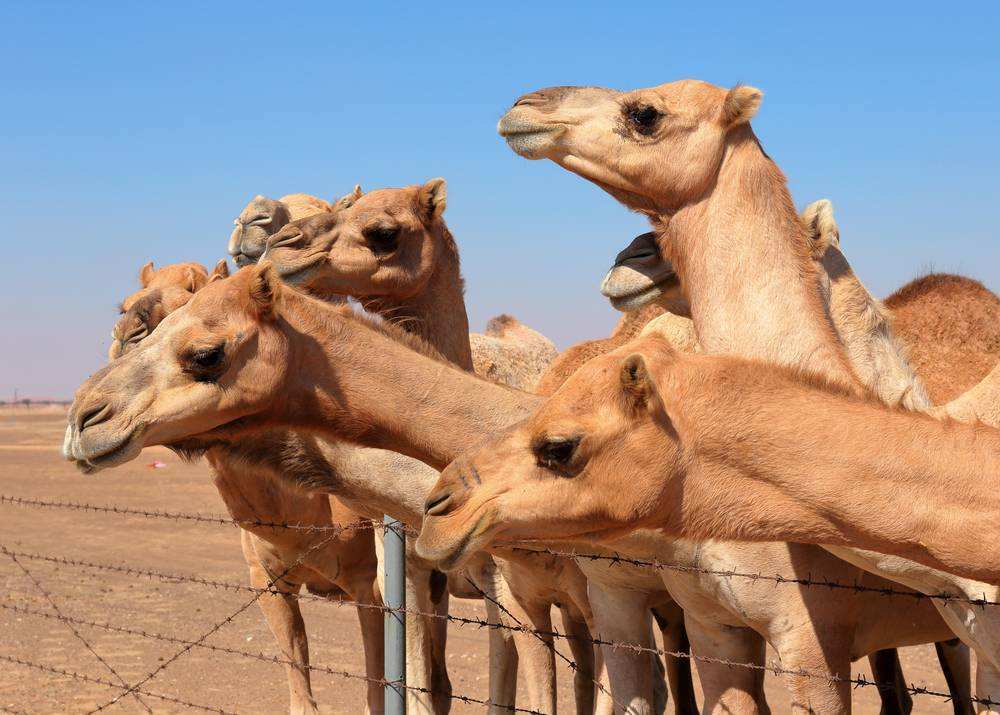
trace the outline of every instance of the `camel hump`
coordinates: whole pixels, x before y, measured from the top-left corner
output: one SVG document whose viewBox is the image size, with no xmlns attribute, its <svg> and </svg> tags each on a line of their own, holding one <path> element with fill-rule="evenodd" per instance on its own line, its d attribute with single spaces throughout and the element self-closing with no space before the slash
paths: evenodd
<svg viewBox="0 0 1000 715">
<path fill-rule="evenodd" d="M 934 272 L 915 278 L 897 290 L 885 300 L 885 304 L 892 310 L 918 299 L 946 299 L 953 300 L 962 296 L 995 304 L 1000 308 L 1000 298 L 979 281 L 962 275 Z"/>
<path fill-rule="evenodd" d="M 518 319 L 511 315 L 507 314 L 501 314 L 491 318 L 487 323 L 484 332 L 488 335 L 501 338 L 505 336 L 506 331 L 510 329 L 516 328 L 522 325 Z"/>
</svg>

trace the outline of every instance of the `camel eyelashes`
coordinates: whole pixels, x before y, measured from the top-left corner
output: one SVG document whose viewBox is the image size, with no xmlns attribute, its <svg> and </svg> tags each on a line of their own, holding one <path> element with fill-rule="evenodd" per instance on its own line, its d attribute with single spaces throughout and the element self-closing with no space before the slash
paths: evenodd
<svg viewBox="0 0 1000 715">
<path fill-rule="evenodd" d="M 375 227 L 364 231 L 364 236 L 369 246 L 374 254 L 379 255 L 387 254 L 395 251 L 398 246 L 398 240 L 400 231 L 398 227 Z"/>
<path fill-rule="evenodd" d="M 546 438 L 536 444 L 534 449 L 539 466 L 559 473 L 565 476 L 573 476 L 566 472 L 566 468 L 570 463 L 582 438 L 578 437 L 568 438 Z"/>
<path fill-rule="evenodd" d="M 656 108 L 650 105 L 643 105 L 628 105 L 625 109 L 625 114 L 634 129 L 640 133 L 647 134 L 652 132 L 656 127 L 662 115 Z"/>
<path fill-rule="evenodd" d="M 194 374 L 199 381 L 205 381 L 210 380 L 214 373 L 222 366 L 225 355 L 225 348 L 224 343 L 216 346 L 195 351 L 189 355 L 186 361 L 188 370 Z"/>
</svg>

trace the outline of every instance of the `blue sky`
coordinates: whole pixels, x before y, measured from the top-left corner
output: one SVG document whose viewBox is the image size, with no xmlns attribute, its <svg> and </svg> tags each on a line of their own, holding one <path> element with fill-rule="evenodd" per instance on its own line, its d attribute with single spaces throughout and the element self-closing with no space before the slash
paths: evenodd
<svg viewBox="0 0 1000 715">
<path fill-rule="evenodd" d="M 209 265 L 223 255 L 233 217 L 256 192 L 274 196 L 299 191 L 338 197 L 359 182 L 366 188 L 405 185 L 442 175 L 450 181 L 447 219 L 461 247 L 473 328 L 497 313 L 510 311 L 560 344 L 607 334 L 617 317 L 596 291 L 612 255 L 645 225 L 600 190 L 547 162 L 527 162 L 511 153 L 495 133 L 495 122 L 510 103 L 524 91 L 557 84 L 593 84 L 628 89 L 691 77 L 728 85 L 741 81 L 764 89 L 765 100 L 754 126 L 767 150 L 788 175 L 798 206 L 824 196 L 834 201 L 846 253 L 875 294 L 884 295 L 926 268 L 967 273 L 1000 290 L 1000 242 L 996 216 L 1000 200 L 1000 4 L 976 1 L 933 13 L 910 3 L 799 3 L 780 8 L 763 3 L 406 3 L 289 3 L 50 3 L 6 3 L 0 11 L 4 109 L 0 114 L 0 187 L 5 229 L 0 395 L 65 396 L 103 360 L 117 301 L 133 289 L 140 264 L 198 260 Z"/>
</svg>

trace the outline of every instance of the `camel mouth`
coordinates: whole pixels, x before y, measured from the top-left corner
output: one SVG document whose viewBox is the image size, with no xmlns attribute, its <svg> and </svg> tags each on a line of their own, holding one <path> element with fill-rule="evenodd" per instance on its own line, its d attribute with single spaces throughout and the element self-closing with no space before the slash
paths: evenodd
<svg viewBox="0 0 1000 715">
<path fill-rule="evenodd" d="M 232 255 L 235 263 L 240 269 L 251 265 L 255 265 L 257 261 L 256 259 L 242 252 L 240 252 Z"/>
<path fill-rule="evenodd" d="M 524 158 L 533 159 L 539 159 L 544 158 L 542 152 L 551 147 L 555 140 L 565 132 L 566 126 L 561 123 L 538 122 L 521 116 L 520 107 L 516 107 L 499 120 L 497 128 L 499 134 L 513 151 Z"/>
<path fill-rule="evenodd" d="M 631 312 L 642 308 L 657 300 L 677 283 L 677 275 L 671 270 L 650 275 L 627 265 L 617 265 L 608 271 L 599 289 L 615 309 L 621 312 Z M 634 275 L 625 278 L 621 275 L 625 270 Z"/>
<path fill-rule="evenodd" d="M 307 284 L 316 274 L 328 256 L 324 253 L 299 261 L 289 262 L 277 261 L 271 253 L 266 251 L 261 260 L 267 257 L 274 266 L 283 282 L 295 286 L 301 286 Z"/>
<path fill-rule="evenodd" d="M 102 445 L 101 449 L 95 453 L 88 454 L 81 448 L 78 436 L 75 440 L 67 436 L 64 442 L 64 454 L 83 474 L 90 474 L 105 469 L 111 468 L 135 459 L 143 448 L 142 438 L 145 431 L 145 424 L 140 424 L 127 435 L 109 445 Z"/>
<path fill-rule="evenodd" d="M 475 553 L 482 550 L 492 544 L 503 525 L 497 520 L 493 509 L 476 509 L 479 513 L 477 518 L 469 524 L 449 527 L 445 521 L 454 518 L 456 513 L 440 516 L 425 516 L 420 534 L 415 544 L 416 554 L 431 563 L 439 570 L 449 571 L 461 568 Z M 455 535 L 461 528 L 461 536 Z"/>
</svg>

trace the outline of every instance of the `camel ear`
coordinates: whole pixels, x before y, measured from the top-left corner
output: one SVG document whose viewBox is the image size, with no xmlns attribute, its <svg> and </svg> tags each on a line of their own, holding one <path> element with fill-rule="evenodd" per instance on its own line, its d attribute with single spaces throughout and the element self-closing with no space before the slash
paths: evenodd
<svg viewBox="0 0 1000 715">
<path fill-rule="evenodd" d="M 351 192 L 335 202 L 332 207 L 332 211 L 340 211 L 351 207 L 356 201 L 362 197 L 363 193 L 361 186 L 358 183 Z"/>
<path fill-rule="evenodd" d="M 620 383 L 627 403 L 636 408 L 644 408 L 656 397 L 656 389 L 649 372 L 644 356 L 639 353 L 634 353 L 626 357 L 620 368 Z"/>
<path fill-rule="evenodd" d="M 154 264 L 151 260 L 141 268 L 139 274 L 140 285 L 143 288 L 147 287 L 153 276 L 154 272 Z"/>
<path fill-rule="evenodd" d="M 835 219 L 832 204 L 829 200 L 823 199 L 812 203 L 805 208 L 800 217 L 809 235 L 811 248 L 814 258 L 821 259 L 831 245 L 839 247 L 840 242 L 839 229 Z"/>
<path fill-rule="evenodd" d="M 230 274 L 226 259 L 220 259 L 217 263 L 209 277 L 209 282 L 221 279 L 228 278 Z"/>
<path fill-rule="evenodd" d="M 262 320 L 271 320 L 274 316 L 281 291 L 280 278 L 269 260 L 264 263 L 249 267 L 251 273 L 248 292 L 251 304 L 258 317 Z"/>
<path fill-rule="evenodd" d="M 428 223 L 432 223 L 440 218 L 443 214 L 446 206 L 447 192 L 447 184 L 443 178 L 436 178 L 430 180 L 420 187 L 417 200 L 422 214 Z"/>
<path fill-rule="evenodd" d="M 722 113 L 722 122 L 724 127 L 728 129 L 741 124 L 748 123 L 758 111 L 763 95 L 762 91 L 753 87 L 742 85 L 735 85 L 727 94 L 723 104 Z"/>
</svg>

